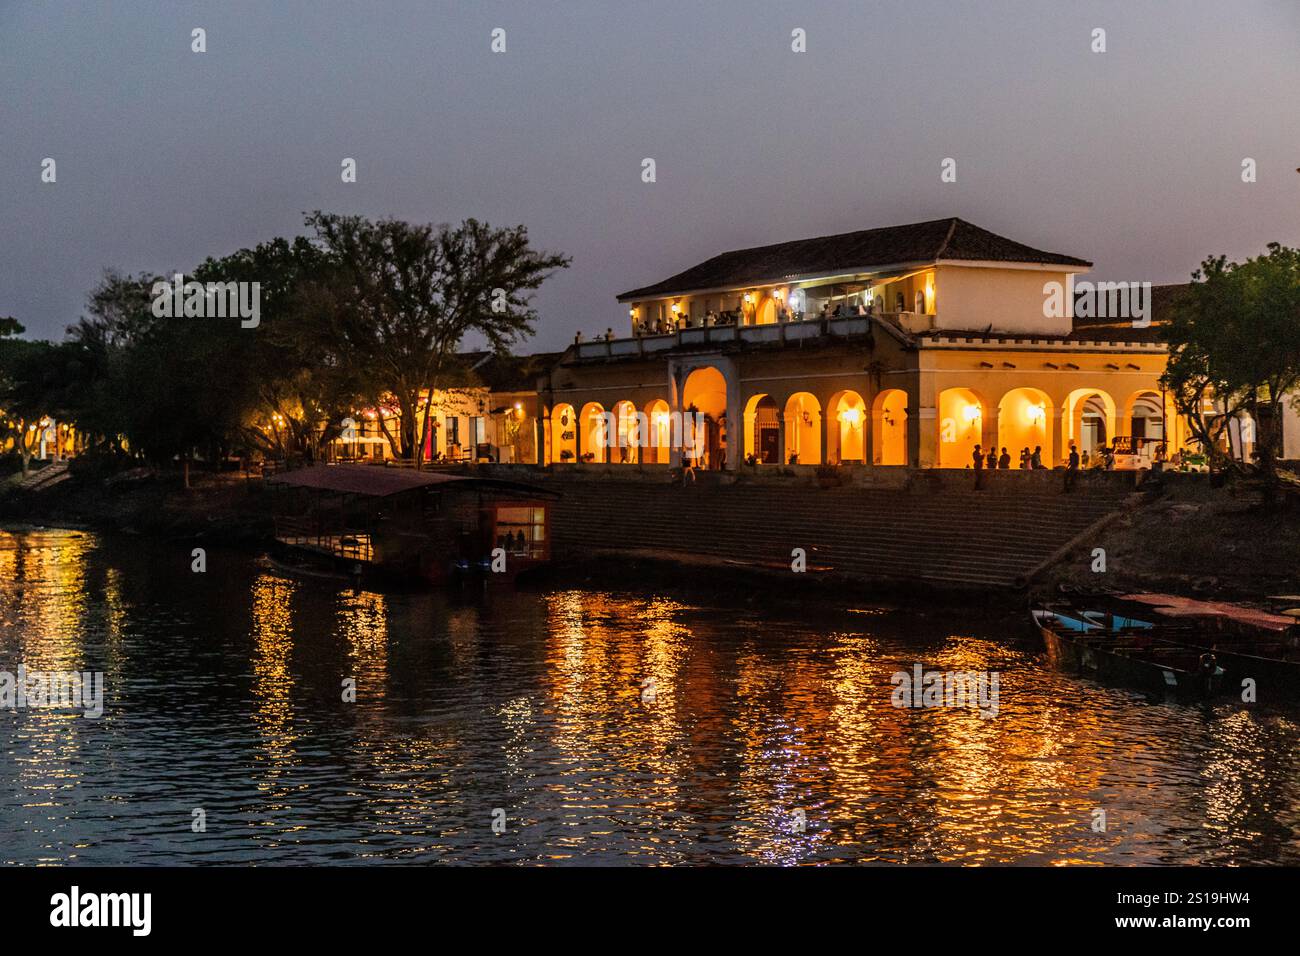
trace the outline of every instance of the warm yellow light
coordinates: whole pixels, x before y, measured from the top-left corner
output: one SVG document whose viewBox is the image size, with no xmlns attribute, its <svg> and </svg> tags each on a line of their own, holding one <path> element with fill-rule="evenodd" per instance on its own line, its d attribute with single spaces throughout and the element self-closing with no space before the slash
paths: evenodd
<svg viewBox="0 0 1300 956">
<path fill-rule="evenodd" d="M 749 303 L 753 301 L 751 294 L 747 293 L 743 295 L 744 302 Z"/>
<path fill-rule="evenodd" d="M 973 404 L 967 404 L 963 410 L 963 415 L 967 421 L 975 421 L 981 417 L 981 411 L 979 405 Z"/>
<path fill-rule="evenodd" d="M 842 422 L 851 426 L 856 426 L 859 422 L 861 418 L 861 410 L 855 407 L 850 407 L 842 411 L 840 417 Z"/>
<path fill-rule="evenodd" d="M 1029 404 L 1026 409 L 1027 420 L 1032 424 L 1041 422 L 1045 417 L 1045 406 L 1042 404 Z"/>
<path fill-rule="evenodd" d="M 774 298 L 778 300 L 782 299 L 784 295 L 784 291 L 781 289 L 774 289 L 772 294 Z"/>
</svg>

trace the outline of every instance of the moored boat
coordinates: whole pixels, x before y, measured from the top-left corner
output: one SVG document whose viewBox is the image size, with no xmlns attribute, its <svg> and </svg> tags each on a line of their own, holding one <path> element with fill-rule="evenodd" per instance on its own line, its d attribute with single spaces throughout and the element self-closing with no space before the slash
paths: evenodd
<svg viewBox="0 0 1300 956">
<path fill-rule="evenodd" d="M 550 560 L 549 505 L 555 493 L 521 482 L 441 471 L 415 471 L 366 465 L 314 465 L 272 476 L 265 484 L 273 493 L 269 507 L 274 517 L 276 547 L 296 564 L 308 560 L 370 580 L 440 583 L 474 573 L 505 582 Z"/>
<path fill-rule="evenodd" d="M 1033 620 L 1044 640 L 1049 658 L 1054 666 L 1084 674 L 1102 681 L 1115 682 L 1141 688 L 1155 694 L 1192 698 L 1212 697 L 1221 687 L 1223 672 L 1214 653 L 1169 641 L 1152 622 L 1101 611 L 1047 605 L 1032 609 Z"/>
<path fill-rule="evenodd" d="M 1252 701 L 1271 705 L 1300 702 L 1300 631 L 1293 617 L 1232 603 L 1191 599 L 1160 593 L 1121 594 L 1113 599 L 1114 605 L 1150 615 L 1168 639 L 1201 651 L 1213 653 L 1224 672 L 1222 683 L 1225 692 L 1241 694 L 1249 688 Z"/>
<path fill-rule="evenodd" d="M 1162 683 L 1180 695 L 1223 692 L 1253 703 L 1282 706 L 1300 701 L 1300 631 L 1290 617 L 1247 606 L 1154 593 L 1075 595 L 1070 601 L 1044 605 L 1034 610 L 1034 621 L 1045 641 L 1050 659 L 1058 666 L 1156 690 Z"/>
</svg>

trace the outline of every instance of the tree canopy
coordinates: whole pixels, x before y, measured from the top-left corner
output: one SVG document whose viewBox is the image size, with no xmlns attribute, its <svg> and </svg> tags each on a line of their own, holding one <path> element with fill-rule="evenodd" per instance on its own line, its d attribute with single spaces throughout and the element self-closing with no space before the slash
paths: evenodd
<svg viewBox="0 0 1300 956">
<path fill-rule="evenodd" d="M 1221 256 L 1206 258 L 1160 333 L 1171 349 L 1162 384 L 1172 394 L 1177 411 L 1187 418 L 1194 435 L 1221 468 L 1236 469 L 1242 467 L 1220 449 L 1230 422 L 1248 413 L 1253 424 L 1257 461 L 1252 464 L 1271 479 L 1282 448 L 1283 402 L 1291 401 L 1300 383 L 1300 251 L 1272 243 L 1267 254 L 1238 263 Z"/>
<path fill-rule="evenodd" d="M 457 226 L 416 225 L 393 219 L 377 220 L 315 212 L 306 219 L 332 263 L 330 315 L 333 339 L 370 384 L 373 404 L 390 395 L 400 415 L 400 434 L 388 436 L 396 457 L 421 459 L 433 408 L 426 406 L 422 419 L 417 417 L 419 394 L 445 389 L 456 372 L 454 358 L 466 335 L 479 333 L 493 351 L 504 352 L 533 333 L 536 316 L 530 296 L 553 271 L 568 266 L 568 257 L 533 250 L 524 227 L 495 228 L 470 218 Z"/>
<path fill-rule="evenodd" d="M 304 459 L 315 459 L 359 405 L 400 412 L 400 427 L 394 435 L 381 415 L 379 419 L 397 456 L 419 460 L 430 428 L 433 402 L 421 401 L 467 383 L 456 354 L 467 336 L 479 335 L 493 351 L 504 353 L 531 335 L 536 317 L 530 298 L 550 273 L 568 265 L 568 257 L 532 249 L 524 226 L 496 228 L 473 219 L 449 227 L 317 212 L 305 217 L 311 235 L 274 239 L 199 263 L 181 290 L 196 289 L 194 302 L 213 302 L 214 287 L 255 294 L 260 318 L 253 322 L 168 307 L 170 279 L 162 275 L 107 272 L 89 295 L 86 311 L 60 345 L 17 338 L 25 330 L 15 318 L 0 318 L 0 408 L 6 410 L 10 438 L 26 438 L 33 414 L 73 422 L 90 447 L 163 462 L 199 453 L 211 458 L 247 451 Z"/>
</svg>

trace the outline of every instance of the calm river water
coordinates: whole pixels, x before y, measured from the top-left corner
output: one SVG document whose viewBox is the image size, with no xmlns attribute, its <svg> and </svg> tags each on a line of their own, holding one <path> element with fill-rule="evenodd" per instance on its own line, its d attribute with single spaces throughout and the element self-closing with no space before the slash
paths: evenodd
<svg viewBox="0 0 1300 956">
<path fill-rule="evenodd" d="M 287 580 L 250 555 L 210 550 L 206 574 L 191 573 L 190 545 L 37 529 L 0 533 L 0 669 L 103 671 L 105 711 L 99 720 L 56 710 L 0 710 L 0 861 L 7 863 L 762 863 L 1300 863 L 1300 725 L 1296 714 L 1162 703 L 1054 673 L 1020 617 L 976 617 L 958 610 L 779 605 L 657 591 L 458 594 L 359 592 L 326 580 Z M 918 663 L 937 670 L 997 671 L 1000 712 L 991 720 L 958 708 L 900 709 L 891 705 L 890 675 Z M 356 680 L 356 703 L 341 699 L 348 678 Z M 640 684 L 652 676 L 654 701 L 643 701 Z M 1093 830 L 1096 809 L 1106 811 L 1105 832 Z"/>
</svg>

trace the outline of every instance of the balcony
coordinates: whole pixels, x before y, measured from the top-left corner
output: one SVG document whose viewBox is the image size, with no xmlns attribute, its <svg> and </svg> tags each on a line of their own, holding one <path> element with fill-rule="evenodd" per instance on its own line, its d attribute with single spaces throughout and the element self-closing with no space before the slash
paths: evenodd
<svg viewBox="0 0 1300 956">
<path fill-rule="evenodd" d="M 816 318 L 795 322 L 740 326 L 732 325 L 684 328 L 667 334 L 606 339 L 577 343 L 569 348 L 572 357 L 583 360 L 645 357 L 677 348 L 701 348 L 792 343 L 823 337 L 845 338 L 869 334 L 872 317 L 851 315 L 837 318 L 822 319 Z M 876 316 L 898 322 L 893 314 Z"/>
</svg>

